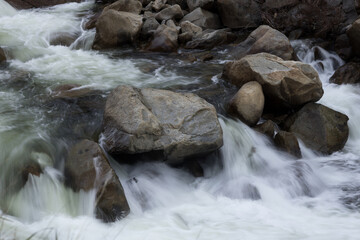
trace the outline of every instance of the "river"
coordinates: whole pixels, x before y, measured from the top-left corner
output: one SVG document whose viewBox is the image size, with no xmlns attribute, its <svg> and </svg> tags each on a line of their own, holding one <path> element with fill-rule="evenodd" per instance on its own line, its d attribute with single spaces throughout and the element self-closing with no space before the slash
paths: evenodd
<svg viewBox="0 0 360 240">
<path fill-rule="evenodd" d="M 300 142 L 303 158 L 298 160 L 276 149 L 268 139 L 240 122 L 224 117 L 223 99 L 234 93 L 234 89 L 219 79 L 223 63 L 227 61 L 228 49 L 220 49 L 218 53 L 221 57 L 205 63 L 199 61 L 193 63 L 173 55 L 143 53 L 127 49 L 97 52 L 90 49 L 95 34 L 94 30 L 85 31 L 82 27 L 93 5 L 89 2 L 65 4 L 50 8 L 18 11 L 9 6 L 4 0 L 0 0 L 0 43 L 10 60 L 0 67 L 0 240 L 25 239 L 127 239 L 157 240 L 268 239 L 280 240 L 301 239 L 359 239 L 360 233 L 360 121 L 360 85 L 336 85 L 329 83 L 330 76 L 343 62 L 338 56 L 313 45 L 312 41 L 292 41 L 293 45 L 301 61 L 311 64 L 319 73 L 325 93 L 319 102 L 349 116 L 350 137 L 344 149 L 329 156 L 323 156 L 313 152 Z M 63 185 L 63 170 L 66 151 L 77 139 L 95 137 L 101 125 L 102 107 L 110 90 L 121 84 L 128 84 L 138 87 L 151 87 L 198 93 L 216 106 L 224 135 L 224 145 L 217 154 L 203 161 L 204 177 L 195 178 L 184 170 L 170 167 L 163 163 L 158 162 L 121 165 L 113 161 L 112 164 L 123 185 L 131 210 L 127 217 L 114 223 L 106 224 L 94 218 L 95 192 L 74 192 Z M 63 84 L 77 84 L 94 92 L 90 96 L 77 100 L 65 100 L 52 97 L 53 89 Z M 17 188 L 21 165 L 34 160 L 44 168 L 44 172 L 40 177 L 30 176 L 24 188 Z M 66 33 L 77 39 L 71 46 L 53 46 L 48 43 L 59 33 Z M 315 47 L 321 56 L 315 59 Z"/>
</svg>

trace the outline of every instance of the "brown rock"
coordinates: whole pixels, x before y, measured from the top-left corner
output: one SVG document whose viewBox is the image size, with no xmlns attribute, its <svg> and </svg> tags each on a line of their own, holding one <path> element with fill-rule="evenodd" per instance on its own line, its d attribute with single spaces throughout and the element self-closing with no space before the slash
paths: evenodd
<svg viewBox="0 0 360 240">
<path fill-rule="evenodd" d="M 7 60 L 6 57 L 4 50 L 1 48 L 0 49 L 0 63 L 3 62 L 5 62 Z"/>
<path fill-rule="evenodd" d="M 165 7 L 167 0 L 155 0 L 153 4 L 152 5 L 153 10 L 157 12 L 158 12 Z"/>
<path fill-rule="evenodd" d="M 231 99 L 229 109 L 229 113 L 236 116 L 245 123 L 251 126 L 255 125 L 259 120 L 261 116 L 263 111 L 265 98 L 264 97 L 261 85 L 257 82 L 253 81 L 247 83 L 242 86 L 235 96 Z"/>
<path fill-rule="evenodd" d="M 359 57 L 360 57 L 360 43 L 359 45 L 360 39 L 360 19 L 357 19 L 348 30 L 347 33 L 348 36 L 355 55 Z"/>
<path fill-rule="evenodd" d="M 278 133 L 277 133 L 274 139 L 274 142 L 276 146 L 288 153 L 298 158 L 301 158 L 302 156 L 298 141 L 295 135 L 295 134 L 289 132 L 281 131 Z"/>
<path fill-rule="evenodd" d="M 360 63 L 353 62 L 349 62 L 337 69 L 333 75 L 330 79 L 330 82 L 338 84 L 351 84 L 360 83 Z"/>
<path fill-rule="evenodd" d="M 186 15 L 181 21 L 181 23 L 185 21 L 188 21 L 204 29 L 218 29 L 221 27 L 221 23 L 219 17 L 215 14 L 211 12 L 201 9 L 202 8 L 198 8 Z"/>
<path fill-rule="evenodd" d="M 178 32 L 176 28 L 169 27 L 165 25 L 161 24 L 157 29 L 154 34 L 153 40 L 151 42 L 149 47 L 148 48 L 149 51 L 164 52 L 169 52 L 176 51 L 178 47 Z"/>
<path fill-rule="evenodd" d="M 140 1 L 136 0 L 119 0 L 104 8 L 103 12 L 105 12 L 111 9 L 118 11 L 127 12 L 128 12 L 139 15 L 142 9 L 142 5 Z"/>
<path fill-rule="evenodd" d="M 78 143 L 70 150 L 65 166 L 66 183 L 76 191 L 82 190 L 87 191 L 94 189 L 97 191 L 96 200 L 97 205 L 96 210 L 97 217 L 107 222 L 112 222 L 118 219 L 126 216 L 129 212 L 129 207 L 121 184 L 113 169 L 111 167 L 105 155 L 100 147 L 97 143 L 87 140 L 83 140 Z"/>
<path fill-rule="evenodd" d="M 254 129 L 255 130 L 265 135 L 266 135 L 272 139 L 274 136 L 276 130 L 278 130 L 277 124 L 270 120 L 267 120 L 267 121 L 261 124 L 255 126 Z"/>
</svg>

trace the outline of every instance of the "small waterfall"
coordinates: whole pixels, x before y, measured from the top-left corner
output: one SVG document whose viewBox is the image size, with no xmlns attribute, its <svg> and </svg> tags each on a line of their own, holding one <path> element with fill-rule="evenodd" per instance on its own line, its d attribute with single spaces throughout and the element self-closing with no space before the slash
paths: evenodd
<svg viewBox="0 0 360 240">
<path fill-rule="evenodd" d="M 12 16 L 16 14 L 17 12 L 15 8 L 13 8 L 10 4 L 9 5 L 6 1 L 2 0 L 0 2 L 0 17 L 7 16 Z"/>
</svg>

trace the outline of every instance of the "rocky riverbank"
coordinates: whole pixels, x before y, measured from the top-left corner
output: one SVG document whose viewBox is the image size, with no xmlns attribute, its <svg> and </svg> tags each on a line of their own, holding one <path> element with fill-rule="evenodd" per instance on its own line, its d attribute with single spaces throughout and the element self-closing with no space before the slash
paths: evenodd
<svg viewBox="0 0 360 240">
<path fill-rule="evenodd" d="M 338 52 L 347 63 L 336 71 L 331 81 L 338 84 L 360 83 L 359 63 L 360 21 L 358 17 L 359 1 L 293 1 L 177 0 L 121 0 L 99 2 L 88 22 L 83 25 L 88 29 L 97 29 L 92 49 L 99 51 L 128 47 L 144 52 L 161 52 L 172 53 L 177 57 L 184 57 L 179 52 L 188 51 L 195 54 L 199 51 L 215 49 L 225 45 L 231 50 L 222 71 L 218 73 L 222 82 L 231 85 L 237 92 L 225 99 L 215 98 L 224 107 L 226 116 L 238 119 L 254 129 L 266 135 L 280 150 L 289 154 L 289 158 L 299 159 L 302 155 L 299 140 L 316 153 L 327 154 L 342 150 L 349 136 L 348 116 L 317 103 L 325 93 L 317 71 L 312 66 L 299 61 L 289 40 L 304 38 L 320 38 L 324 48 Z M 96 189 L 97 217 L 109 222 L 126 216 L 130 210 L 122 187 L 109 162 L 110 157 L 120 163 L 133 163 L 141 161 L 163 161 L 172 166 L 186 166 L 190 162 L 201 172 L 199 162 L 206 156 L 213 154 L 223 146 L 223 134 L 218 118 L 217 109 L 205 99 L 191 93 L 150 88 L 138 88 L 127 85 L 121 85 L 110 92 L 104 105 L 100 107 L 103 114 L 101 129 L 92 139 L 80 139 L 69 151 L 65 165 L 65 183 L 75 191 Z M 90 90 L 68 85 L 53 90 L 52 100 L 57 99 L 76 100 L 92 94 Z M 30 1 L 8 0 L 16 8 L 45 7 L 66 2 L 62 1 L 34 2 Z M 0 47 L 0 62 L 6 62 L 6 53 Z M 203 61 L 215 57 L 210 54 Z M 32 171 L 25 172 L 26 178 Z"/>
</svg>

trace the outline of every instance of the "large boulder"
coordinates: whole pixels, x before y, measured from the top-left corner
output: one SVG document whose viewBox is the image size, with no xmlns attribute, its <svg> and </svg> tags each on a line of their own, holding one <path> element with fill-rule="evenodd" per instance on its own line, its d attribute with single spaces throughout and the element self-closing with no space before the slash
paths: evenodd
<svg viewBox="0 0 360 240">
<path fill-rule="evenodd" d="M 330 154 L 343 148 L 348 138 L 349 130 L 347 123 L 349 119 L 346 115 L 333 110 L 320 104 L 312 103 L 308 103 L 296 113 L 287 118 L 284 123 L 284 129 L 290 132 L 295 133 L 297 137 L 301 139 L 308 147 L 321 153 Z"/>
<path fill-rule="evenodd" d="M 333 75 L 330 79 L 330 82 L 337 84 L 351 84 L 360 83 L 360 63 L 353 62 L 349 62 L 337 69 Z"/>
<path fill-rule="evenodd" d="M 359 58 L 360 56 L 360 19 L 357 19 L 348 30 L 347 33 L 348 36 L 355 55 L 357 55 Z"/>
<path fill-rule="evenodd" d="M 187 4 L 191 12 L 192 11 L 195 9 L 200 7 L 200 8 L 208 10 L 212 10 L 215 6 L 215 0 L 187 0 Z"/>
<path fill-rule="evenodd" d="M 210 104 L 196 95 L 188 93 L 184 94 L 165 90 L 149 89 L 137 89 L 130 86 L 120 86 L 111 92 L 106 103 L 104 116 L 103 139 L 103 146 L 105 150 L 114 156 L 124 154 L 134 154 L 152 152 L 162 153 L 167 162 L 171 164 L 177 164 L 182 162 L 186 158 L 209 153 L 221 147 L 223 143 L 222 130 L 218 120 L 215 108 Z"/>
<path fill-rule="evenodd" d="M 65 166 L 66 183 L 76 191 L 89 191 L 95 188 L 96 192 L 96 213 L 97 217 L 107 222 L 111 222 L 126 216 L 129 212 L 129 206 L 125 196 L 123 188 L 119 180 L 114 171 L 111 167 L 104 153 L 99 145 L 93 141 L 83 140 L 73 146 L 68 155 Z"/>
<path fill-rule="evenodd" d="M 93 46 L 94 49 L 100 49 L 111 48 L 123 45 L 124 44 L 133 44 L 141 30 L 143 22 L 142 17 L 136 14 L 131 13 L 127 12 L 122 12 L 111 9 L 104 12 L 99 18 L 96 23 L 96 34 Z"/>
<path fill-rule="evenodd" d="M 146 19 L 142 27 L 141 34 L 144 38 L 148 38 L 152 36 L 153 36 L 154 33 L 160 25 L 158 21 L 153 17 L 151 17 Z"/>
<path fill-rule="evenodd" d="M 322 84 L 317 73 L 310 65 L 295 61 L 285 61 L 278 57 L 267 53 L 259 53 L 261 54 L 249 55 L 239 60 L 231 62 L 225 64 L 223 75 L 224 78 L 236 86 L 241 87 L 246 83 L 252 81 L 256 81 L 262 85 L 266 101 L 266 106 L 275 110 L 280 110 L 296 108 L 308 102 L 316 102 L 322 97 L 323 93 Z"/>
<path fill-rule="evenodd" d="M 261 24 L 262 20 L 261 15 L 261 10 L 259 5 L 257 1 L 251 0 L 217 0 L 217 4 L 219 11 L 220 16 L 224 25 L 227 27 L 236 29 L 241 28 L 253 28 L 257 27 Z"/>
<path fill-rule="evenodd" d="M 6 56 L 4 51 L 1 47 L 0 49 L 0 63 L 6 61 Z"/>
<path fill-rule="evenodd" d="M 181 32 L 184 33 L 189 33 L 187 32 L 191 33 L 192 36 L 194 36 L 198 34 L 201 34 L 202 32 L 202 28 L 188 21 L 183 21 L 183 23 L 182 21 L 180 25 L 181 29 Z"/>
<path fill-rule="evenodd" d="M 175 5 L 165 8 L 155 15 L 155 18 L 160 21 L 172 19 L 180 19 L 184 17 L 182 10 L 180 6 L 176 4 L 177 5 Z"/>
<path fill-rule="evenodd" d="M 154 33 L 154 36 L 148 48 L 149 51 L 162 52 L 172 52 L 177 50 L 178 46 L 178 32 L 176 28 L 167 26 L 163 24 L 158 27 Z"/>
<path fill-rule="evenodd" d="M 278 31 L 266 25 L 262 25 L 252 32 L 246 40 L 239 44 L 236 48 L 234 55 L 237 60 L 249 54 L 255 54 L 263 52 L 269 53 L 277 56 L 285 60 L 291 60 L 293 57 L 294 51 L 291 45 L 289 39 L 285 35 Z"/>
<path fill-rule="evenodd" d="M 282 150 L 296 157 L 297 158 L 301 158 L 302 155 L 301 152 L 298 141 L 294 133 L 292 133 L 284 131 L 281 131 L 277 133 L 274 139 L 274 144 Z"/>
<path fill-rule="evenodd" d="M 134 13 L 135 14 L 140 14 L 140 13 L 142 9 L 142 5 L 140 1 L 136 0 L 119 0 L 104 8 L 103 12 L 105 12 L 111 9 L 118 11 Z"/>
<path fill-rule="evenodd" d="M 81 2 L 81 0 L 6 0 L 9 4 L 18 9 L 26 9 L 35 8 L 48 7 L 60 4 L 68 3 L 73 2 Z"/>
<path fill-rule="evenodd" d="M 229 106 L 229 113 L 236 116 L 245 123 L 251 126 L 255 126 L 261 117 L 263 111 L 265 99 L 263 93 L 261 85 L 257 82 L 253 81 L 251 82 L 245 83 L 231 100 Z"/>
<path fill-rule="evenodd" d="M 211 12 L 205 10 L 201 8 L 196 8 L 195 10 L 184 16 L 184 17 L 181 21 L 181 22 L 188 21 L 204 29 L 217 29 L 221 28 L 221 22 L 218 15 L 215 14 Z"/>
<path fill-rule="evenodd" d="M 272 139 L 273 139 L 275 132 L 279 130 L 277 124 L 270 120 L 265 121 L 265 122 L 255 126 L 253 129 L 267 136 Z"/>
</svg>

